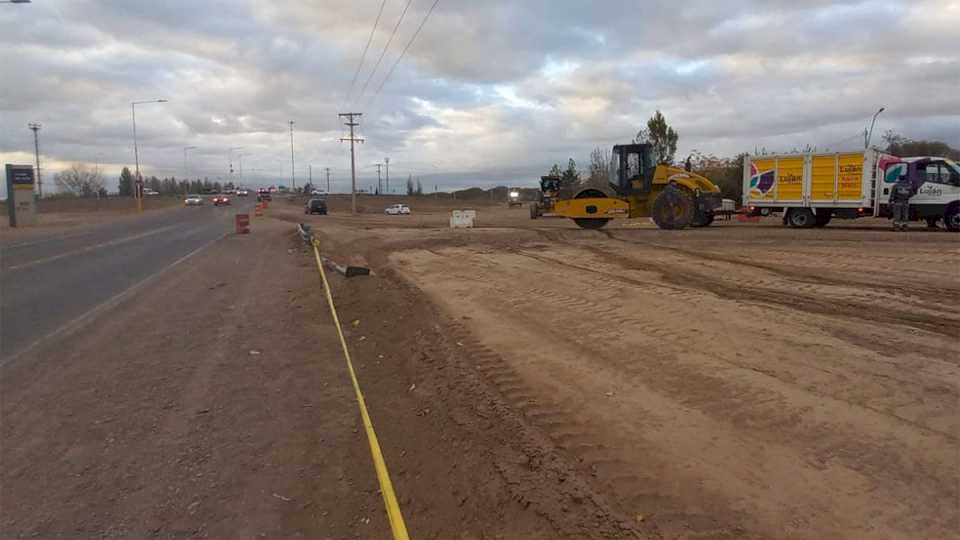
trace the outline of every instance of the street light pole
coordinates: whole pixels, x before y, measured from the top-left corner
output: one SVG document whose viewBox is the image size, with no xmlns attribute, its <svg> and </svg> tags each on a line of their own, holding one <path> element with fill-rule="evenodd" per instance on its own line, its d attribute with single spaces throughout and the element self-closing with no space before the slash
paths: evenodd
<svg viewBox="0 0 960 540">
<path fill-rule="evenodd" d="M 294 191 L 296 187 L 295 182 L 295 173 L 294 150 L 294 143 L 293 128 L 295 121 L 289 121 L 290 129 L 291 160 L 291 190 Z"/>
<path fill-rule="evenodd" d="M 885 110 L 885 107 L 881 107 L 873 116 L 869 131 L 865 137 L 865 149 L 869 149 L 869 145 L 872 138 L 872 134 L 877 117 Z"/>
<path fill-rule="evenodd" d="M 34 132 L 35 146 L 36 172 L 39 198 L 43 198 L 42 181 L 40 167 L 39 156 L 38 133 L 42 126 L 38 123 L 29 123 L 28 128 Z"/>
<path fill-rule="evenodd" d="M 167 99 L 156 99 L 158 100 L 135 101 L 131 103 L 133 130 L 133 134 L 135 154 L 135 166 L 136 172 L 134 190 L 134 196 L 136 200 L 138 212 L 142 212 L 143 208 L 142 203 L 142 179 L 140 174 L 138 148 L 135 113 L 135 106 L 139 104 L 158 103 L 166 103 Z"/>
<path fill-rule="evenodd" d="M 188 181 L 188 174 L 189 176 L 188 167 L 187 154 L 189 150 L 196 149 L 196 146 L 187 146 L 183 148 L 184 160 L 184 181 Z"/>
<path fill-rule="evenodd" d="M 234 172 L 232 160 L 233 160 L 233 153 L 236 151 L 241 150 L 245 147 L 232 147 L 228 149 L 228 159 L 230 178 L 230 182 L 233 183 L 233 172 Z"/>
</svg>

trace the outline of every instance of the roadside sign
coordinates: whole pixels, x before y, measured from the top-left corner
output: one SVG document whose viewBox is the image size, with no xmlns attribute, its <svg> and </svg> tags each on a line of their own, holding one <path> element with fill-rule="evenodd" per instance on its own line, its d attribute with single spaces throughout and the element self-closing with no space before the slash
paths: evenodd
<svg viewBox="0 0 960 540">
<path fill-rule="evenodd" d="M 35 178 L 33 165 L 22 165 L 6 164 L 7 198 L 9 225 L 13 227 L 36 224 L 36 202 L 34 194 L 34 188 Z"/>
</svg>

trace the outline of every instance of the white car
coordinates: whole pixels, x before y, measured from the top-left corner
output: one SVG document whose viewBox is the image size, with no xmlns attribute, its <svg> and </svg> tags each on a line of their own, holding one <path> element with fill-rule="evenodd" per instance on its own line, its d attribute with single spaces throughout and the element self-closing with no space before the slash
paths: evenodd
<svg viewBox="0 0 960 540">
<path fill-rule="evenodd" d="M 185 206 L 198 206 L 204 204 L 203 198 L 198 195 L 190 195 L 185 198 L 184 203 Z"/>
<path fill-rule="evenodd" d="M 411 213 L 410 207 L 402 204 L 395 204 L 390 206 L 385 209 L 385 214 L 390 215 L 407 215 Z"/>
</svg>

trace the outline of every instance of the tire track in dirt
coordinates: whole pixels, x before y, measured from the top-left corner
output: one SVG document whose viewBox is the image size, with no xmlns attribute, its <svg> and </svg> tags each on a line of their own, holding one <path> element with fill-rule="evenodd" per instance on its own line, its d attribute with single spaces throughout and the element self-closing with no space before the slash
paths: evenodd
<svg viewBox="0 0 960 540">
<path fill-rule="evenodd" d="M 821 293 L 817 294 L 817 286 L 799 287 L 795 284 L 786 290 L 769 288 L 773 281 L 761 281 L 757 287 L 746 287 L 744 283 L 731 283 L 713 274 L 691 270 L 698 265 L 681 260 L 671 264 L 645 259 L 641 261 L 614 251 L 596 247 L 595 245 L 582 245 L 581 248 L 590 251 L 600 260 L 615 262 L 626 270 L 658 271 L 665 282 L 681 287 L 691 286 L 723 297 L 746 302 L 766 302 L 815 314 L 825 314 L 857 319 L 865 319 L 884 324 L 893 324 L 916 327 L 951 338 L 960 335 L 960 316 L 948 312 L 940 313 L 930 309 L 928 313 L 908 312 L 891 308 L 889 301 L 871 300 L 869 296 L 832 299 Z M 553 264 L 561 264 L 598 273 L 604 273 L 558 260 L 553 260 Z M 746 263 L 741 266 L 757 266 L 752 263 Z M 633 282 L 625 277 L 625 282 Z M 795 277 L 788 273 L 791 280 Z"/>
<path fill-rule="evenodd" d="M 872 381 L 881 387 L 872 399 L 847 395 L 846 385 L 830 385 L 839 389 L 832 392 L 818 391 L 821 395 L 879 412 L 892 415 L 918 427 L 935 431 L 956 441 L 947 413 L 951 410 L 951 400 L 959 399 L 956 389 L 943 384 L 943 378 L 960 378 L 960 372 L 950 360 L 957 349 L 957 344 L 944 340 L 944 347 L 922 346 L 915 340 L 900 345 L 901 351 L 928 353 L 927 357 L 919 353 L 911 378 L 901 376 L 903 359 L 898 358 L 896 363 L 880 362 L 881 366 L 863 370 L 864 363 L 840 358 L 839 363 L 850 375 Z M 672 308 L 677 304 L 692 306 L 708 305 L 715 296 L 711 293 L 695 289 L 684 291 L 646 286 L 645 290 L 656 294 L 669 292 L 671 300 L 655 309 L 683 320 L 691 320 L 745 309 L 739 302 L 727 300 L 724 308 L 707 313 L 681 313 Z M 646 282 L 633 276 L 647 274 L 647 271 L 618 269 L 615 263 L 609 264 L 578 260 L 576 255 L 567 254 L 559 259 L 519 252 L 542 262 L 572 265 L 576 268 L 584 268 L 588 264 L 594 264 L 589 270 L 596 273 L 594 280 L 616 290 L 626 284 L 645 286 Z M 913 389 L 915 395 L 929 394 L 938 397 L 933 403 L 943 403 L 941 412 L 936 415 L 905 415 L 896 411 L 905 403 L 891 403 L 903 388 Z M 605 305 L 594 313 L 596 317 L 608 319 L 662 337 L 675 335 L 669 330 L 651 330 L 649 320 L 618 316 L 620 306 Z M 789 370 L 794 372 L 787 379 L 798 379 L 819 387 L 830 381 L 811 381 L 806 374 L 820 372 L 835 376 L 816 361 L 798 358 Z M 842 326 L 817 319 L 807 319 L 848 341 L 857 333 L 842 330 Z M 829 357 L 831 348 L 815 342 L 795 345 L 806 350 L 815 347 Z M 886 342 L 877 335 L 869 340 L 861 339 L 852 340 L 856 345 L 868 341 L 873 344 Z M 724 341 L 725 335 L 713 333 L 709 339 L 718 343 Z M 731 364 L 755 370 L 759 368 L 726 359 Z M 807 373 L 797 373 L 793 366 L 801 366 Z M 701 332 L 708 332 L 711 325 L 707 323 Z M 760 310 L 756 318 L 761 320 L 765 317 Z M 857 325 L 861 332 L 871 328 Z M 636 309 L 628 309 L 628 313 L 634 313 Z"/>
<path fill-rule="evenodd" d="M 608 237 L 619 242 L 648 247 L 689 257 L 693 260 L 700 259 L 763 270 L 793 281 L 819 286 L 826 284 L 841 287 L 863 288 L 884 294 L 889 292 L 891 286 L 879 282 L 852 278 L 848 275 L 842 278 L 825 275 L 822 271 L 822 266 L 811 265 L 808 270 L 798 270 L 804 259 L 794 252 L 771 250 L 763 250 L 763 259 L 768 260 L 770 254 L 782 254 L 792 263 L 788 266 L 778 265 L 738 256 L 727 255 L 707 250 L 696 250 L 654 242 L 645 242 L 621 237 L 608 230 Z M 907 285 L 897 284 L 904 294 L 917 297 L 923 301 L 936 304 L 946 309 L 960 303 L 960 289 L 928 288 L 922 285 L 913 284 Z M 869 267 L 872 275 L 883 276 L 894 276 L 902 274 L 905 269 L 914 267 L 924 263 L 911 257 L 888 257 L 897 266 L 881 267 L 871 263 Z M 865 269 L 863 264 L 847 263 L 831 261 L 830 266 L 853 271 L 861 275 Z M 958 264 L 948 256 L 934 259 L 939 262 Z M 949 277 L 956 278 L 960 270 L 959 266 L 951 272 L 947 271 Z M 816 275 L 810 275 L 807 271 L 821 271 Z M 871 261 L 878 257 L 871 253 Z"/>
</svg>

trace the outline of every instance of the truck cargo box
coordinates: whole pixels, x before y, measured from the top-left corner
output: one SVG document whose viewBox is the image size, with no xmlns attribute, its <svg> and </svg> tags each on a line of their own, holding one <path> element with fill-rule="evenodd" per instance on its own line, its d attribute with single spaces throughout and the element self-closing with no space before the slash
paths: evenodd
<svg viewBox="0 0 960 540">
<path fill-rule="evenodd" d="M 744 162 L 743 185 L 743 204 L 749 207 L 775 207 L 874 208 L 877 180 L 887 162 L 897 161 L 897 158 L 872 150 L 862 152 L 816 153 L 757 156 L 747 157 Z"/>
</svg>

